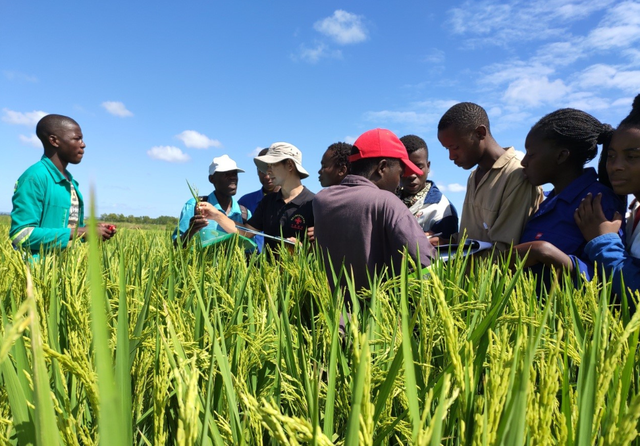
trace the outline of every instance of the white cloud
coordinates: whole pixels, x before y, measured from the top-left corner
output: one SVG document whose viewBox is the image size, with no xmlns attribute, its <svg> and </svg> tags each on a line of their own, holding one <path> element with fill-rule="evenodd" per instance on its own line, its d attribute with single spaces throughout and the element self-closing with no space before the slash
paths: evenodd
<svg viewBox="0 0 640 446">
<path fill-rule="evenodd" d="M 14 111 L 4 108 L 3 110 L 4 116 L 3 114 L 2 120 L 10 124 L 19 125 L 35 126 L 39 120 L 43 117 L 47 115 L 47 113 L 42 111 L 24 112 L 20 112 Z"/>
<path fill-rule="evenodd" d="M 133 113 L 127 109 L 125 105 L 121 102 L 117 101 L 106 101 L 101 104 L 104 109 L 109 113 L 115 116 L 122 117 L 129 117 L 133 116 Z"/>
<path fill-rule="evenodd" d="M 640 3 L 633 1 L 626 1 L 615 6 L 609 10 L 598 27 L 590 32 L 585 43 L 587 47 L 601 49 L 622 48 L 632 46 L 635 42 L 640 41 Z"/>
<path fill-rule="evenodd" d="M 205 135 L 193 130 L 186 130 L 181 133 L 175 136 L 179 139 L 184 143 L 186 147 L 190 148 L 201 149 L 206 149 L 210 147 L 222 147 L 222 144 L 217 140 L 211 139 Z"/>
<path fill-rule="evenodd" d="M 176 163 L 189 161 L 190 157 L 184 153 L 177 147 L 173 146 L 156 146 L 147 151 L 148 156 L 152 158 L 169 162 L 174 162 Z"/>
<path fill-rule="evenodd" d="M 593 88 L 616 88 L 628 92 L 635 92 L 640 91 L 640 71 L 626 71 L 615 66 L 602 64 L 596 64 L 585 69 L 579 76 L 576 83 L 580 88 L 588 89 Z"/>
<path fill-rule="evenodd" d="M 349 136 L 347 136 L 344 138 L 344 142 L 349 143 L 347 144 L 352 144 L 356 141 L 357 137 Z"/>
<path fill-rule="evenodd" d="M 319 43 L 314 47 L 310 48 L 305 46 L 301 44 L 298 56 L 294 56 L 293 58 L 296 59 L 298 58 L 309 63 L 315 64 L 321 59 L 325 58 L 329 58 L 338 59 L 342 58 L 342 52 L 339 50 L 333 50 L 323 43 Z"/>
<path fill-rule="evenodd" d="M 316 22 L 314 25 L 315 30 L 331 38 L 337 43 L 342 45 L 353 44 L 365 41 L 368 37 L 368 33 L 363 21 L 363 17 L 358 15 L 341 10 L 336 10 L 332 16 L 326 18 Z"/>
<path fill-rule="evenodd" d="M 462 185 L 458 183 L 452 183 L 446 186 L 447 191 L 456 193 L 459 192 L 466 192 L 466 186 Z"/>
<path fill-rule="evenodd" d="M 545 76 L 539 78 L 527 77 L 511 82 L 505 92 L 503 97 L 505 101 L 512 103 L 523 103 L 528 106 L 538 106 L 547 103 L 554 103 L 565 96 L 569 90 L 562 80 L 558 79 L 551 81 Z"/>
<path fill-rule="evenodd" d="M 442 64 L 445 60 L 445 52 L 441 50 L 434 48 L 433 48 L 421 59 L 425 62 L 433 64 Z"/>
<path fill-rule="evenodd" d="M 2 72 L 6 78 L 10 81 L 28 82 L 33 83 L 38 82 L 38 77 L 19 72 L 6 70 Z"/>
<path fill-rule="evenodd" d="M 568 32 L 567 26 L 572 23 L 585 18 L 591 14 L 605 9 L 617 0 L 559 0 L 537 1 L 512 0 L 508 1 L 500 0 L 468 0 L 460 6 L 449 10 L 449 19 L 445 25 L 456 34 L 464 34 L 471 37 L 465 40 L 469 46 L 476 46 L 482 44 L 490 44 L 502 46 L 508 46 L 518 42 L 524 42 L 536 40 L 545 40 L 567 36 Z"/>
<path fill-rule="evenodd" d="M 258 156 L 260 151 L 263 150 L 263 147 L 258 146 L 248 155 L 249 157 L 254 158 Z"/>
<path fill-rule="evenodd" d="M 466 186 L 464 186 L 458 183 L 445 184 L 443 183 L 438 183 L 436 184 L 439 189 L 444 192 L 446 191 L 456 193 L 462 192 L 466 192 Z"/>
<path fill-rule="evenodd" d="M 36 148 L 43 148 L 42 143 L 38 137 L 34 134 L 27 136 L 23 135 L 19 135 L 19 139 L 23 144 L 32 146 Z"/>
</svg>

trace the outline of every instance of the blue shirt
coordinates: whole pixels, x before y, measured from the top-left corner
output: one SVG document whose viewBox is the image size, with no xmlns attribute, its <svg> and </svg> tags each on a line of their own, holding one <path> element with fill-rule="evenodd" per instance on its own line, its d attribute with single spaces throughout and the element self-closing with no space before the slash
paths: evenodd
<svg viewBox="0 0 640 446">
<path fill-rule="evenodd" d="M 239 199 L 238 203 L 244 206 L 253 214 L 264 196 L 266 195 L 261 187 L 261 189 L 244 195 Z M 258 247 L 258 251 L 261 252 L 263 251 L 264 243 L 264 237 L 257 235 L 253 238 Z"/>
<path fill-rule="evenodd" d="M 231 209 L 228 214 L 221 207 L 216 197 L 214 192 L 208 195 L 207 201 L 230 218 L 232 220 L 240 224 L 243 224 L 242 213 L 241 209 L 237 201 L 232 198 Z M 181 235 L 185 234 L 189 228 L 190 221 L 194 214 L 196 200 L 192 198 L 185 203 L 182 209 L 180 216 L 178 229 Z M 208 226 L 200 230 L 210 229 L 212 230 L 226 233 L 218 223 L 213 220 L 209 220 Z M 175 240 L 177 237 L 177 233 L 175 230 L 172 236 Z M 248 211 L 248 218 L 251 218 L 251 211 Z"/>
<path fill-rule="evenodd" d="M 262 189 L 243 195 L 238 201 L 238 203 L 246 207 L 251 213 L 255 213 L 256 208 L 264 196 L 265 194 Z"/>
<path fill-rule="evenodd" d="M 576 179 L 558 195 L 551 191 L 540 205 L 538 210 L 528 221 L 521 237 L 520 243 L 541 240 L 549 242 L 568 255 L 572 257 L 580 272 L 586 273 L 588 278 L 592 277 L 589 266 L 589 260 L 584 253 L 586 242 L 574 219 L 574 214 L 584 197 L 590 192 L 594 198 L 598 193 L 602 194 L 602 208 L 607 219 L 612 220 L 616 211 L 624 215 L 626 204 L 614 193 L 612 189 L 600 183 L 597 178 L 597 174 L 594 168 L 586 168 L 581 176 Z"/>
<path fill-rule="evenodd" d="M 612 282 L 612 290 L 619 300 L 622 290 L 622 279 L 623 275 L 625 287 L 632 293 L 640 288 L 640 259 L 634 257 L 626 250 L 621 238 L 616 234 L 612 233 L 608 233 L 599 236 L 588 242 L 584 249 L 585 253 L 590 260 L 597 262 L 600 267 L 604 268 L 604 272 L 606 276 L 604 280 L 608 279 L 609 274 L 613 277 Z M 634 312 L 635 310 L 634 300 L 627 295 L 629 304 Z"/>
</svg>

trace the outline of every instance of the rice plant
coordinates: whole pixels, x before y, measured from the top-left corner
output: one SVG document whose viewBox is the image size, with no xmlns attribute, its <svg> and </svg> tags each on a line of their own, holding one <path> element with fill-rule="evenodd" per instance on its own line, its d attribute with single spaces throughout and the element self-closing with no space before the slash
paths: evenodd
<svg viewBox="0 0 640 446">
<path fill-rule="evenodd" d="M 512 271 L 503 263 L 459 257 L 448 263 L 437 262 L 426 271 L 409 272 L 413 265 L 407 263 L 395 278 L 372 277 L 370 291 L 362 292 L 348 312 L 343 293 L 329 290 L 325 272 L 341 275 L 307 247 L 275 256 L 249 257 L 235 243 L 199 249 L 195 241 L 183 249 L 175 249 L 167 231 L 122 230 L 108 243 L 75 243 L 65 251 L 48 254 L 36 262 L 27 262 L 8 244 L 8 226 L 0 226 L 0 340 L 0 439 L 3 444 L 216 445 L 398 445 L 637 444 L 640 409 L 639 315 L 608 304 L 608 290 L 590 282 L 574 288 L 569 278 L 559 276 L 544 296 L 537 297 L 535 279 L 520 268 Z"/>
</svg>

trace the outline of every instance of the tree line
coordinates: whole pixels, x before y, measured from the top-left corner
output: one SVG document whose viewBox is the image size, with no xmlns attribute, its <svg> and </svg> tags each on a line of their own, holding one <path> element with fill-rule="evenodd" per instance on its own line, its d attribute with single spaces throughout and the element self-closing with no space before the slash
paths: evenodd
<svg viewBox="0 0 640 446">
<path fill-rule="evenodd" d="M 126 216 L 122 214 L 108 213 L 110 214 L 101 214 L 100 219 L 101 221 L 115 223 L 123 223 L 146 224 L 153 224 L 171 226 L 177 226 L 179 219 L 173 216 L 160 216 L 156 218 L 152 218 L 148 216 L 136 216 L 130 215 Z"/>
</svg>

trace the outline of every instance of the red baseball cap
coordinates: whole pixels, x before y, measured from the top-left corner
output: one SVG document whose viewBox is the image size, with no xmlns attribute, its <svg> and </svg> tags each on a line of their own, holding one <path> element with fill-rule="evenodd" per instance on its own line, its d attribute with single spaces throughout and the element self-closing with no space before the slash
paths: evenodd
<svg viewBox="0 0 640 446">
<path fill-rule="evenodd" d="M 405 167 L 403 176 L 409 176 L 413 174 L 420 175 L 424 172 L 409 160 L 407 151 L 404 145 L 394 133 L 386 129 L 377 128 L 368 131 L 359 136 L 353 145 L 358 148 L 359 153 L 349 156 L 349 162 L 353 162 L 361 159 L 382 157 L 383 158 L 393 158 L 401 160 Z"/>
</svg>

